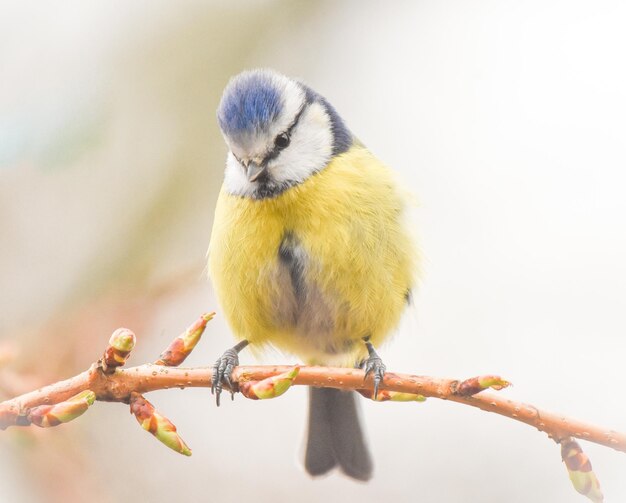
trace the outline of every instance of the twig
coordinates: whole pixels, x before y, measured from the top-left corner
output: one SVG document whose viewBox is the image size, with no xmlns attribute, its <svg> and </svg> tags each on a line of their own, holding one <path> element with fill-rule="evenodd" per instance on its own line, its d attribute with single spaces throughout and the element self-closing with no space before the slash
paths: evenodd
<svg viewBox="0 0 626 503">
<path fill-rule="evenodd" d="M 90 369 L 78 375 L 0 403 L 0 429 L 18 423 L 10 418 L 26 415 L 29 408 L 61 402 L 85 390 L 94 391 L 97 400 L 129 403 L 131 392 L 145 393 L 162 389 L 211 386 L 211 367 L 173 368 L 150 364 L 116 370 L 112 375 L 106 375 L 95 363 Z M 386 372 L 381 390 L 409 393 L 457 402 L 505 416 L 530 425 L 545 433 L 557 442 L 565 438 L 574 437 L 606 446 L 626 453 L 626 434 L 604 428 L 558 414 L 542 410 L 532 405 L 503 398 L 493 393 L 482 393 L 471 396 L 462 396 L 456 392 L 461 381 L 457 380 Z M 351 390 L 373 390 L 372 382 L 364 382 L 364 372 L 358 369 L 302 366 L 293 384 Z M 240 384 L 247 381 L 258 381 L 287 372 L 293 368 L 289 366 L 240 366 L 233 371 L 233 380 Z"/>
<path fill-rule="evenodd" d="M 102 358 L 87 370 L 77 375 L 0 403 L 0 430 L 12 426 L 52 426 L 72 420 L 84 413 L 94 400 L 127 403 L 141 425 L 166 445 L 182 454 L 190 455 L 191 451 L 177 433 L 176 428 L 168 419 L 158 413 L 142 394 L 161 389 L 196 387 L 211 388 L 212 367 L 186 368 L 178 367 L 195 347 L 213 313 L 203 315 L 182 334 L 175 339 L 155 363 L 121 369 L 135 344 L 135 335 L 125 328 L 115 331 Z M 422 401 L 427 397 L 453 401 L 491 412 L 531 425 L 562 445 L 562 455 L 575 488 L 594 502 L 602 501 L 599 484 L 591 469 L 589 460 L 572 437 L 581 439 L 626 452 L 626 434 L 540 409 L 532 405 L 507 399 L 492 393 L 483 393 L 488 388 L 499 390 L 510 384 L 497 376 L 483 376 L 460 380 L 386 372 L 376 401 Z M 308 366 L 240 366 L 233 369 L 232 380 L 238 391 L 248 398 L 257 399 L 273 398 L 285 392 L 292 384 L 357 391 L 370 399 L 373 395 L 373 382 L 371 377 L 366 380 L 361 369 Z"/>
</svg>

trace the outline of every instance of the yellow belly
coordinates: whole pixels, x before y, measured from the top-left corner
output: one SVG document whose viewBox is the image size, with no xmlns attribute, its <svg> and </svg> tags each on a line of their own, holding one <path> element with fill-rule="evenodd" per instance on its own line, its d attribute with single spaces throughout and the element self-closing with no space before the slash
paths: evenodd
<svg viewBox="0 0 626 503">
<path fill-rule="evenodd" d="M 406 295 L 416 280 L 417 252 L 402 222 L 404 199 L 397 188 L 389 170 L 364 148 L 355 146 L 332 161 L 324 170 L 274 198 L 258 200 L 231 195 L 222 190 L 218 200 L 209 252 L 209 271 L 224 314 L 237 338 L 248 339 L 253 347 L 269 343 L 280 349 L 296 355 L 308 363 L 348 365 L 366 354 L 361 339 L 369 335 L 373 344 L 378 345 L 395 328 L 406 305 Z M 278 251 L 286 241 L 295 243 L 296 254 L 305 266 L 293 270 Z"/>
</svg>

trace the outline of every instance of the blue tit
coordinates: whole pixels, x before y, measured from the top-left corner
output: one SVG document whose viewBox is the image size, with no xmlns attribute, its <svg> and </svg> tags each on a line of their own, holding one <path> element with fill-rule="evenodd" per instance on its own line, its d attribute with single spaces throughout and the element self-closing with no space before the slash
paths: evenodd
<svg viewBox="0 0 626 503">
<path fill-rule="evenodd" d="M 245 347 L 260 348 L 268 344 L 302 359 L 306 364 L 352 366 L 359 361 L 373 378 L 376 394 L 386 368 L 373 348 L 391 335 L 405 309 L 416 280 L 418 265 L 416 249 L 402 217 L 407 200 L 389 169 L 356 139 L 332 105 L 323 97 L 303 83 L 270 70 L 252 70 L 236 75 L 226 86 L 216 115 L 228 149 L 224 181 L 217 204 L 209 250 L 209 273 L 224 314 L 239 343 L 220 358 L 214 366 L 213 383 L 218 402 L 223 383 L 229 386 L 232 369 L 238 362 L 238 352 Z M 365 481 L 372 476 L 372 462 L 358 417 L 355 393 L 323 388 L 311 388 L 305 469 L 312 475 L 322 475 L 338 465 L 349 477 Z"/>
</svg>

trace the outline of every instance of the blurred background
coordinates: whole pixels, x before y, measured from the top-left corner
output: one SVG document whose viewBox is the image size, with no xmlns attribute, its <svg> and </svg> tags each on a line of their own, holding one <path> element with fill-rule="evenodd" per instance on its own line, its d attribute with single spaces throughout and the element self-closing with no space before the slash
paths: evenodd
<svg viewBox="0 0 626 503">
<path fill-rule="evenodd" d="M 626 101 L 625 32 L 626 4 L 620 1 L 323 1 L 263 0 L 242 2 L 137 0 L 40 2 L 0 1 L 0 399 L 79 373 L 100 356 L 112 331 L 120 325 L 133 329 L 140 339 L 129 365 L 153 361 L 164 347 L 203 311 L 219 311 L 186 365 L 207 366 L 233 342 L 206 277 L 205 257 L 226 151 L 215 121 L 215 110 L 228 77 L 246 68 L 271 67 L 304 80 L 333 103 L 358 137 L 393 168 L 419 201 L 411 220 L 425 257 L 416 306 L 382 354 L 389 370 L 460 378 L 498 372 L 516 384 L 501 394 L 618 430 L 626 430 L 626 407 L 623 402 L 626 319 Z M 0 433 L 0 501 L 23 503 L 56 502 L 276 501 L 565 502 L 584 501 L 572 489 L 557 446 L 533 428 L 467 407 L 432 399 L 423 404 L 360 403 L 377 465 L 375 477 L 369 484 L 357 484 L 337 474 L 312 482 L 301 469 L 307 390 L 294 389 L 281 399 L 264 403 L 237 398 L 217 409 L 207 389 L 154 392 L 147 397 L 174 422 L 194 452 L 190 459 L 171 452 L 140 429 L 124 405 L 98 403 L 78 421 L 53 429 L 11 429 Z M 626 455 L 592 444 L 583 444 L 609 501 L 626 501 Z M 294 357 L 268 352 L 265 362 L 295 363 Z M 255 363 L 251 355 L 242 353 L 242 364 Z"/>
</svg>

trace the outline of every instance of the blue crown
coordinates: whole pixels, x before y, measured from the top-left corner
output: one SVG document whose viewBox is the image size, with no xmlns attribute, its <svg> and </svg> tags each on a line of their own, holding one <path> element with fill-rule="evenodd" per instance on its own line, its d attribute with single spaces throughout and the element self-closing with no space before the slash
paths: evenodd
<svg viewBox="0 0 626 503">
<path fill-rule="evenodd" d="M 238 136 L 244 134 L 254 134 L 266 128 L 280 113 L 283 107 L 280 90 L 269 72 L 257 71 L 243 72 L 230 81 L 225 90 L 218 109 L 218 122 L 223 132 L 229 136 Z"/>
</svg>

